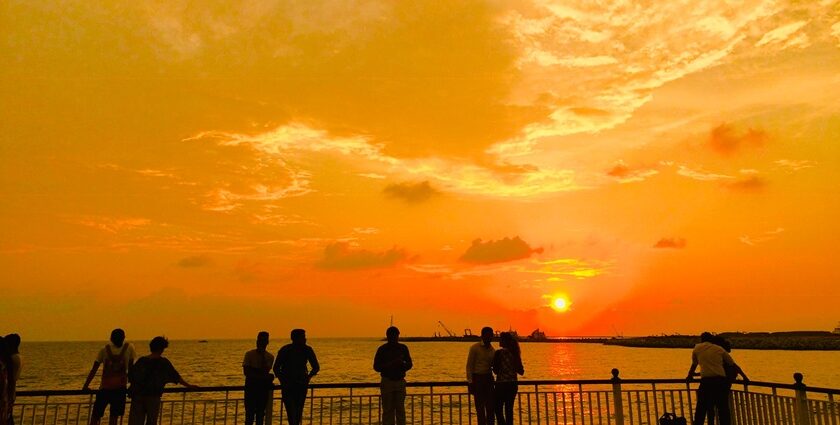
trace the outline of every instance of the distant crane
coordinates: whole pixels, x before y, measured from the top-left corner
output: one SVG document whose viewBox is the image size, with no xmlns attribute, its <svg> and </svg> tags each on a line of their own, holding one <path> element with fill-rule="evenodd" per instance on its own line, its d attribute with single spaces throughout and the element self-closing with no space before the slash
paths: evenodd
<svg viewBox="0 0 840 425">
<path fill-rule="evenodd" d="M 456 334 L 446 327 L 444 323 L 442 321 L 438 321 L 438 323 L 450 337 L 455 337 L 456 335 Z"/>
</svg>

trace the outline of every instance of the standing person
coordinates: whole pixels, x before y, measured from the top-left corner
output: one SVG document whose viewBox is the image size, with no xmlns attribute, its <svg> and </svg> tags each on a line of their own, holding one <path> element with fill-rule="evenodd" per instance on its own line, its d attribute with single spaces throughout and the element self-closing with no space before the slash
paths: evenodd
<svg viewBox="0 0 840 425">
<path fill-rule="evenodd" d="M 727 378 L 725 386 L 727 394 L 730 392 L 733 381 L 740 375 L 741 375 L 744 381 L 749 381 L 749 379 L 743 370 L 734 361 L 732 365 L 724 364 L 724 369 Z M 718 335 L 714 335 L 710 341 L 711 342 L 723 348 L 726 353 L 731 353 L 731 343 L 724 338 Z M 709 425 L 713 425 L 716 411 L 712 405 L 707 412 L 707 416 Z"/>
<path fill-rule="evenodd" d="M 466 363 L 466 371 L 469 391 L 474 397 L 478 425 L 494 425 L 493 387 L 493 377 L 491 371 L 495 350 L 491 344 L 494 333 L 492 327 L 484 327 L 481 331 L 481 341 L 471 346 Z"/>
<path fill-rule="evenodd" d="M 10 408 L 9 425 L 14 425 L 14 416 L 11 412 L 16 396 L 16 386 L 20 379 L 22 366 L 21 357 L 19 353 L 19 348 L 21 341 L 20 336 L 16 333 L 11 333 L 4 338 L 8 353 L 10 358 L 13 378 L 12 384 L 10 390 L 11 401 Z"/>
<path fill-rule="evenodd" d="M 14 386 L 14 375 L 12 365 L 12 359 L 6 345 L 5 339 L 0 335 L 0 424 L 4 425 L 10 423 L 12 416 L 13 398 L 12 389 Z"/>
<path fill-rule="evenodd" d="M 492 368 L 496 375 L 496 381 L 494 393 L 495 407 L 495 414 L 498 425 L 513 425 L 513 406 L 518 390 L 517 375 L 524 375 L 524 367 L 521 358 L 521 352 L 518 342 L 510 332 L 501 332 L 500 337 L 500 349 L 495 351 Z"/>
<path fill-rule="evenodd" d="M 703 332 L 701 336 L 701 342 L 695 346 L 692 352 L 692 362 L 686 379 L 691 380 L 695 375 L 697 366 L 700 365 L 700 385 L 697 391 L 697 402 L 694 414 L 693 425 L 703 425 L 706 416 L 711 409 L 717 409 L 721 425 L 730 425 L 729 392 L 729 385 L 725 365 L 731 366 L 735 364 L 730 355 L 720 346 L 712 342 L 714 338 L 710 332 Z"/>
<path fill-rule="evenodd" d="M 382 425 L 405 425 L 406 421 L 405 408 L 404 404 L 406 395 L 406 372 L 412 368 L 413 363 L 407 346 L 398 342 L 400 332 L 397 327 L 391 326 L 386 331 L 387 342 L 379 347 L 375 355 L 373 369 L 381 374 L 381 382 L 380 386 L 383 414 Z"/>
<path fill-rule="evenodd" d="M 163 352 L 168 346 L 168 341 L 165 337 L 157 336 L 149 342 L 150 354 L 139 358 L 129 372 L 129 380 L 131 384 L 129 391 L 132 397 L 132 401 L 129 413 L 129 425 L 156 425 L 160 407 L 160 402 L 166 383 L 177 383 L 193 389 L 197 386 L 186 383 L 168 359 L 162 356 Z"/>
<path fill-rule="evenodd" d="M 274 376 L 271 372 L 274 356 L 266 350 L 269 343 L 269 332 L 262 331 L 258 333 L 256 341 L 256 348 L 245 353 L 242 366 L 245 379 L 244 403 L 245 407 L 245 425 L 253 425 L 256 418 L 256 425 L 263 425 L 266 407 L 269 400 L 269 390 L 273 383 Z"/>
<path fill-rule="evenodd" d="M 90 418 L 90 425 L 98 425 L 105 411 L 106 406 L 110 406 L 109 425 L 117 425 L 125 410 L 128 373 L 136 358 L 136 353 L 132 344 L 125 342 L 125 332 L 118 328 L 111 331 L 110 342 L 99 351 L 90 371 L 82 388 L 84 390 L 88 390 L 90 384 L 94 378 L 100 366 L 103 365 L 100 388 L 97 392 Z"/>
<path fill-rule="evenodd" d="M 289 425 L 301 425 L 304 405 L 310 380 L 319 372 L 320 367 L 313 349 L 306 344 L 305 329 L 293 329 L 290 335 L 292 343 L 284 346 L 278 351 L 274 365 L 273 370 L 281 385 L 282 400 L 286 410 Z M 311 369 L 307 368 L 308 363 Z"/>
</svg>

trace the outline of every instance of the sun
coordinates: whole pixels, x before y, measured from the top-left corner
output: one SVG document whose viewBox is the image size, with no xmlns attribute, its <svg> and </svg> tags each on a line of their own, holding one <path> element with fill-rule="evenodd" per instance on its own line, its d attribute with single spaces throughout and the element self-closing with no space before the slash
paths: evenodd
<svg viewBox="0 0 840 425">
<path fill-rule="evenodd" d="M 564 312 L 568 311 L 571 304 L 570 300 L 564 295 L 560 295 L 552 298 L 550 306 L 553 309 L 558 312 Z"/>
</svg>

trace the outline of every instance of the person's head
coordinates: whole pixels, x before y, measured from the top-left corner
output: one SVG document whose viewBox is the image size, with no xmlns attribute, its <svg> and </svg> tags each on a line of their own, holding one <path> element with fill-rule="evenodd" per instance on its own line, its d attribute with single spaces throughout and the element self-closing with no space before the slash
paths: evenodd
<svg viewBox="0 0 840 425">
<path fill-rule="evenodd" d="M 397 342 L 399 338 L 400 332 L 398 328 L 394 326 L 390 326 L 386 331 L 386 337 L 388 342 L 393 343 Z"/>
<path fill-rule="evenodd" d="M 168 346 L 168 340 L 163 336 L 156 336 L 150 341 L 149 346 L 151 353 L 161 354 Z"/>
<path fill-rule="evenodd" d="M 721 347 L 722 348 L 727 352 L 731 352 L 731 345 L 729 341 L 722 337 L 717 335 L 713 337 L 711 342 Z"/>
<path fill-rule="evenodd" d="M 256 343 L 257 348 L 264 351 L 269 344 L 269 333 L 265 331 L 260 331 L 257 336 Z"/>
<path fill-rule="evenodd" d="M 293 343 L 298 344 L 305 344 L 306 342 L 306 337 L 305 330 L 303 329 L 295 329 L 290 332 L 290 337 Z"/>
<path fill-rule="evenodd" d="M 7 351 L 11 354 L 19 354 L 19 348 L 21 341 L 21 339 L 19 335 L 15 333 L 10 334 L 5 336 L 4 340 L 7 347 Z"/>
<path fill-rule="evenodd" d="M 515 355 L 520 356 L 520 350 L 518 342 L 511 332 L 501 332 L 500 335 L 500 339 L 499 343 L 501 347 L 511 350 Z"/>
<path fill-rule="evenodd" d="M 123 329 L 117 328 L 111 331 L 110 340 L 116 347 L 122 347 L 125 340 L 125 333 Z"/>
<path fill-rule="evenodd" d="M 485 345 L 489 345 L 492 340 L 494 333 L 493 329 L 490 327 L 483 327 L 480 334 L 482 340 Z"/>
<path fill-rule="evenodd" d="M 713 338 L 713 335 L 709 332 L 703 332 L 700 336 L 701 342 L 712 342 Z"/>
</svg>

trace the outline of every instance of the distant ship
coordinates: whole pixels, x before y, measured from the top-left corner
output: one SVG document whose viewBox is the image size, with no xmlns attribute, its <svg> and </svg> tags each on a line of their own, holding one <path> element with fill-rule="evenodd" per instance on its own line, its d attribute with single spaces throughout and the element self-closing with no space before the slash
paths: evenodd
<svg viewBox="0 0 840 425">
<path fill-rule="evenodd" d="M 472 333 L 471 329 L 465 329 L 462 335 L 459 336 L 448 328 L 439 320 L 438 325 L 443 331 L 435 331 L 432 336 L 425 337 L 411 336 L 400 337 L 400 340 L 406 342 L 476 342 L 481 340 L 480 336 Z M 511 329 L 507 330 L 520 342 L 567 342 L 598 343 L 602 342 L 607 338 L 597 337 L 577 337 L 549 338 L 541 329 L 536 329 L 526 336 L 520 336 L 516 330 Z M 496 331 L 492 341 L 498 341 L 500 332 Z"/>
</svg>

